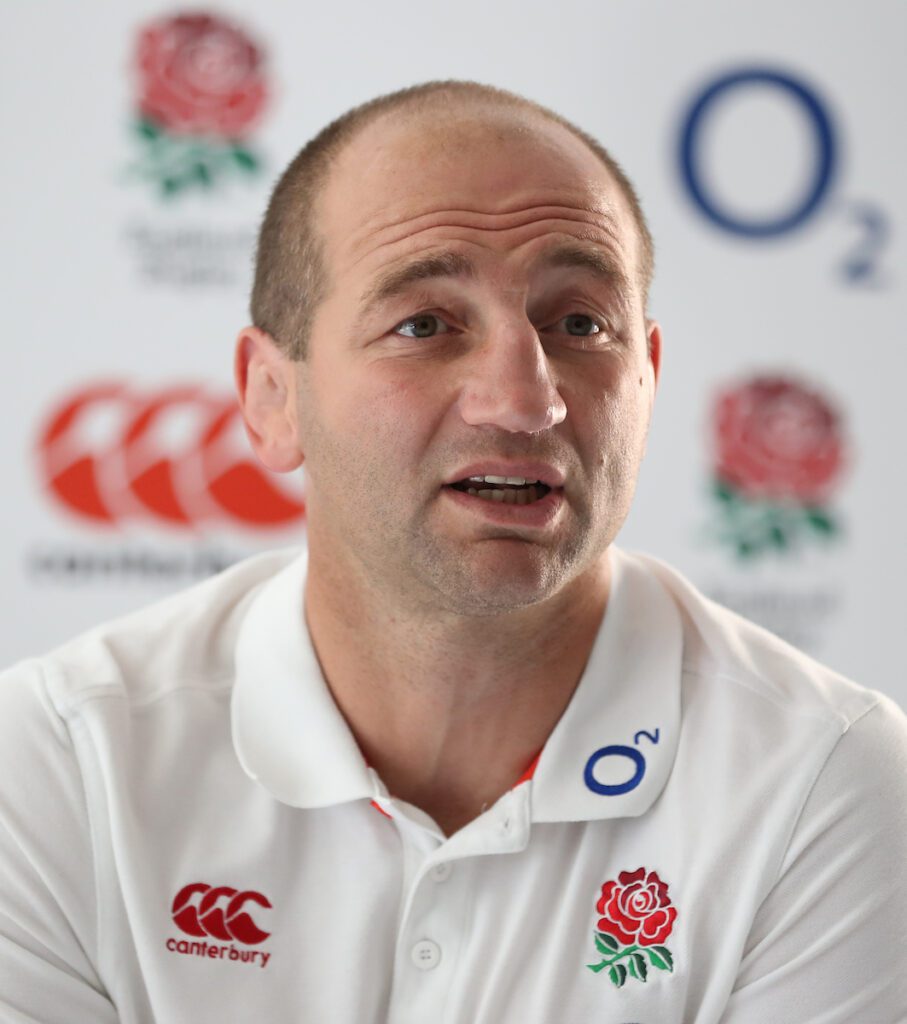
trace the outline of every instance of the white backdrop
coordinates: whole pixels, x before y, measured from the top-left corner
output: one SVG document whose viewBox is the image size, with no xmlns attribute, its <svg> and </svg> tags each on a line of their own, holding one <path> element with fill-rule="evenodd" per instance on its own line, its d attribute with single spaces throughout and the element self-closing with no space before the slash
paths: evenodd
<svg viewBox="0 0 907 1024">
<path fill-rule="evenodd" d="M 302 143 L 333 117 L 368 97 L 431 78 L 470 78 L 516 90 L 565 114 L 608 146 L 636 183 L 656 238 L 657 268 L 651 308 L 664 327 L 666 348 L 655 422 L 637 500 L 620 542 L 670 560 L 710 593 L 768 625 L 840 670 L 907 703 L 900 648 L 907 553 L 902 536 L 904 405 L 904 136 L 898 111 L 907 80 L 902 53 L 907 17 L 902 3 L 765 0 L 757 5 L 637 0 L 431 4 L 384 2 L 210 4 L 205 8 L 95 2 L 6 5 L 2 52 L 4 346 L 8 384 L 0 415 L 4 421 L 1 662 L 34 654 L 101 619 L 142 604 L 251 552 L 304 538 L 303 480 L 267 477 L 253 466 L 231 409 L 231 342 L 246 319 L 252 242 L 271 184 Z"/>
</svg>

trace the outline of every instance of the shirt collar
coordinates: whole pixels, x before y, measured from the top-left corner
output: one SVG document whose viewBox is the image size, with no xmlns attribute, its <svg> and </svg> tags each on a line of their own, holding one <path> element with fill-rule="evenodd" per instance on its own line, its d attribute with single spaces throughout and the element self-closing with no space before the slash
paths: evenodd
<svg viewBox="0 0 907 1024">
<path fill-rule="evenodd" d="M 681 672 L 683 637 L 679 610 L 655 576 L 638 560 L 611 547 L 612 582 L 605 616 L 578 687 L 563 715 L 545 745 L 531 781 L 532 822 L 575 821 L 643 815 L 661 793 L 672 768 L 679 740 Z"/>
<path fill-rule="evenodd" d="M 606 613 L 582 678 L 568 706 L 548 740 L 531 775 L 531 820 L 535 822 L 575 821 L 641 815 L 655 802 L 670 774 L 678 744 L 682 642 L 681 618 L 671 598 L 642 563 L 611 548 L 612 580 Z M 356 800 L 383 798 L 387 793 L 373 769 L 369 768 L 324 679 L 305 622 L 303 604 L 307 559 L 305 551 L 260 587 L 241 625 L 236 646 L 236 678 L 231 707 L 233 742 L 242 768 L 281 801 L 300 808 L 317 808 Z"/>
<path fill-rule="evenodd" d="M 324 679 L 305 623 L 303 602 L 307 556 L 304 552 L 262 586 L 241 623 L 236 648 L 236 677 L 231 706 L 233 742 L 242 768 L 283 803 L 302 808 L 322 807 L 375 796 L 381 791 L 374 771 L 368 768 L 352 733 L 336 705 Z"/>
</svg>

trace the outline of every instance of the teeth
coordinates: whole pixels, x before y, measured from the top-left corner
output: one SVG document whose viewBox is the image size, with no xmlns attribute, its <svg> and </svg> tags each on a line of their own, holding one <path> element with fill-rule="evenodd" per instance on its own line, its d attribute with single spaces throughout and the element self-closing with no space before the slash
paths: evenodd
<svg viewBox="0 0 907 1024">
<path fill-rule="evenodd" d="M 501 484 L 507 484 L 519 486 L 524 486 L 538 483 L 538 480 L 529 480 L 524 478 L 487 475 L 485 476 L 476 476 L 468 478 L 470 481 L 474 481 L 478 483 Z"/>
<path fill-rule="evenodd" d="M 509 504 L 526 505 L 534 502 L 539 499 L 539 492 L 534 486 L 521 491 L 481 488 L 468 488 L 467 493 L 473 496 L 477 496 L 483 499 Z"/>
</svg>

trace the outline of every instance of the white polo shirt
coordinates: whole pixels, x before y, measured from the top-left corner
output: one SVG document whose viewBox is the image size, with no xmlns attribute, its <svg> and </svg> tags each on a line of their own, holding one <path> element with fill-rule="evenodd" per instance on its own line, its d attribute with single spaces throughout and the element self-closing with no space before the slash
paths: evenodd
<svg viewBox="0 0 907 1024">
<path fill-rule="evenodd" d="M 449 839 L 419 810 L 393 798 L 365 762 L 320 673 L 302 616 L 305 556 L 286 552 L 256 558 L 155 606 L 94 630 L 41 659 L 20 664 L 0 678 L 0 1021 L 51 1024 L 215 1024 L 251 1020 L 347 1024 L 891 1024 L 907 1020 L 907 719 L 889 699 L 843 679 L 703 598 L 679 576 L 653 560 L 612 551 L 614 588 L 583 679 L 531 772 L 492 807 Z"/>
</svg>

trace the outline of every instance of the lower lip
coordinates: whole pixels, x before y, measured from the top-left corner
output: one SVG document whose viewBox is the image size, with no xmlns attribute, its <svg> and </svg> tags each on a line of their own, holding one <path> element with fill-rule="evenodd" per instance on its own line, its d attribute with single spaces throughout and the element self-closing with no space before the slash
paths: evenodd
<svg viewBox="0 0 907 1024">
<path fill-rule="evenodd" d="M 450 500 L 481 517 L 487 521 L 503 525 L 539 528 L 549 525 L 556 517 L 564 501 L 563 489 L 559 488 L 552 489 L 541 499 L 527 505 L 508 504 L 502 501 L 487 500 L 446 486 L 441 490 Z"/>
</svg>

